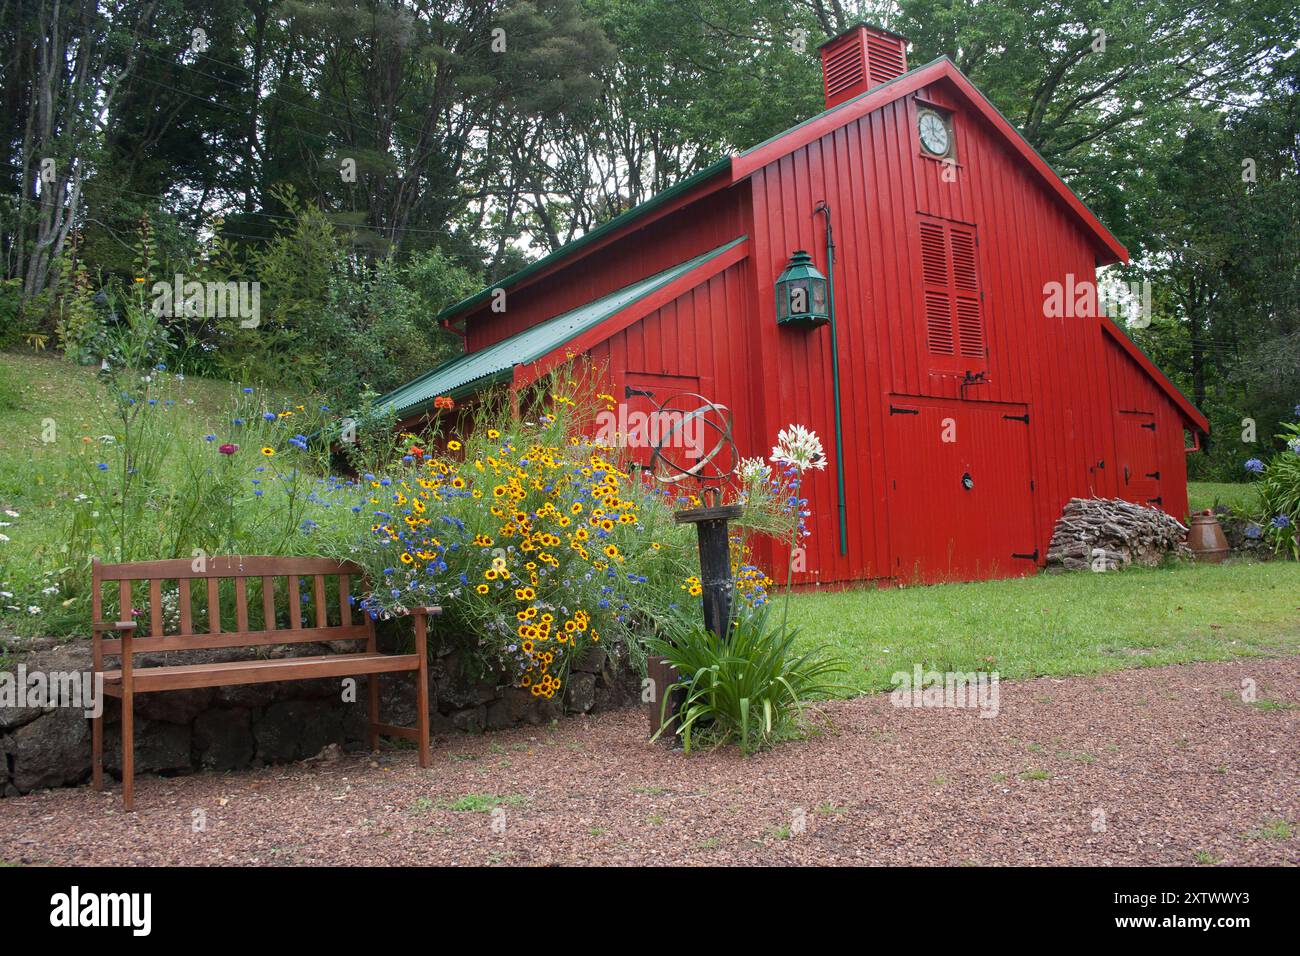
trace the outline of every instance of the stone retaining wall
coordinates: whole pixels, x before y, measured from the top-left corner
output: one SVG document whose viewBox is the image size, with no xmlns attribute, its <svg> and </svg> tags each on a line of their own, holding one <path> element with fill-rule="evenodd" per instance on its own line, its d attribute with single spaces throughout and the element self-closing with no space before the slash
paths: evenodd
<svg viewBox="0 0 1300 956">
<path fill-rule="evenodd" d="M 348 750 L 365 749 L 367 677 L 357 677 L 355 702 L 345 702 L 340 678 L 142 694 L 136 698 L 135 752 L 137 773 L 179 774 L 202 770 L 222 771 L 311 758 L 333 744 Z M 563 700 L 538 698 L 523 689 L 463 679 L 460 657 L 455 651 L 436 658 L 430 669 L 430 723 L 433 736 L 457 732 L 476 733 L 524 724 L 543 724 L 567 712 L 595 712 L 619 707 L 637 698 L 640 683 L 625 663 L 618 665 L 601 649 L 596 649 L 569 673 Z M 82 783 L 90 777 L 90 724 L 80 709 L 0 707 L 0 796 L 14 796 L 37 789 Z M 29 672 L 87 672 L 91 665 L 89 642 L 61 644 L 47 640 L 27 649 L 22 660 Z M 411 673 L 380 675 L 381 717 L 387 723 L 409 726 L 415 722 L 415 677 Z M 105 767 L 113 775 L 120 769 L 120 704 L 110 697 L 105 704 Z M 302 644 L 267 648 L 271 658 L 304 653 Z M 241 657 L 239 651 L 207 653 L 205 661 Z M 151 662 L 151 655 L 140 655 L 138 667 Z"/>
</svg>

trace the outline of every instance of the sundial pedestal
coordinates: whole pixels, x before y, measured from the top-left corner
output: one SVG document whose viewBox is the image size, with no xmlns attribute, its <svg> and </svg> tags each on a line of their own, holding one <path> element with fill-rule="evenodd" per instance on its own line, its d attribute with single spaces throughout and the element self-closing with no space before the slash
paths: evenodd
<svg viewBox="0 0 1300 956">
<path fill-rule="evenodd" d="M 741 505 L 714 505 L 676 512 L 674 516 L 678 524 L 695 524 L 700 558 L 703 616 L 705 627 L 721 640 L 726 640 L 734 585 L 731 572 L 728 523 L 744 513 Z M 658 692 L 649 703 L 648 712 L 651 735 L 659 731 L 662 718 L 667 717 L 667 726 L 659 740 L 670 746 L 676 746 L 675 717 L 684 701 L 684 692 L 677 682 L 678 672 L 662 658 L 655 656 L 647 660 L 647 675 L 656 689 L 662 688 L 667 697 L 666 707 L 660 702 Z"/>
<path fill-rule="evenodd" d="M 690 523 L 696 526 L 700 560 L 704 626 L 721 639 L 726 639 L 734 584 L 731 571 L 728 522 L 743 515 L 743 507 L 737 504 L 708 506 L 681 511 L 674 513 L 675 521 L 680 524 Z"/>
</svg>

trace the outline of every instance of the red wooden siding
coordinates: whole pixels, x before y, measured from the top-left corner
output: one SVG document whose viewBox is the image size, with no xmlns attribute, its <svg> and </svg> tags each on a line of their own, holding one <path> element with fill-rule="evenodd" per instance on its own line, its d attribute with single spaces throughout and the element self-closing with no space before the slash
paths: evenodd
<svg viewBox="0 0 1300 956">
<path fill-rule="evenodd" d="M 743 184 L 711 194 L 637 230 L 625 239 L 595 251 L 551 275 L 507 294 L 505 312 L 494 313 L 487 304 L 466 318 L 467 352 L 478 350 L 547 319 L 567 311 L 731 241 L 744 233 L 742 223 L 747 187 Z"/>
<path fill-rule="evenodd" d="M 887 484 L 888 395 L 1022 406 L 1027 410 L 1028 461 L 1035 540 L 1023 551 L 1044 553 L 1060 509 L 1071 496 L 1118 495 L 1121 490 L 1105 460 L 1114 458 L 1114 383 L 1118 374 L 1095 318 L 1044 318 L 1044 287 L 1047 282 L 1095 278 L 1093 242 L 1005 141 L 940 82 L 920 91 L 919 99 L 953 112 L 956 166 L 922 155 L 915 135 L 916 99 L 899 99 L 754 173 L 753 269 L 757 290 L 769 289 L 794 248 L 812 250 L 819 269 L 827 271 L 821 222 L 810 217 L 814 205 L 824 198 L 834 211 L 837 258 L 835 269 L 845 426 L 844 449 L 850 523 L 848 556 L 839 554 L 833 463 L 814 475 L 809 489 L 814 533 L 806 583 L 892 577 L 890 540 L 898 540 L 894 526 L 929 519 L 961 502 L 949 488 L 936 486 L 914 504 L 891 498 Z M 792 420 L 809 425 L 831 444 L 834 433 L 830 388 L 829 332 L 777 329 L 772 304 L 760 293 L 754 326 L 771 387 L 764 402 L 769 431 Z M 1137 367 L 1122 374 L 1125 387 L 1147 384 L 1147 409 L 1161 416 L 1164 507 L 1178 515 L 1186 497 L 1172 491 L 1184 476 L 1184 462 L 1172 455 L 1167 434 L 1178 429 L 1176 410 Z M 986 371 L 987 382 L 962 388 L 964 371 Z M 943 452 L 936 434 L 921 437 L 933 456 Z M 934 355 L 928 342 L 936 331 L 942 348 Z M 951 327 L 951 356 L 943 346 Z"/>
<path fill-rule="evenodd" d="M 616 398 L 624 401 L 626 386 L 644 384 L 646 376 L 669 377 L 673 380 L 697 382 L 699 391 L 715 403 L 726 405 L 734 413 L 739 447 L 750 449 L 764 436 L 764 423 L 751 412 L 753 371 L 758 365 L 752 337 L 734 336 L 727 315 L 738 324 L 752 311 L 751 286 L 745 261 L 728 268 L 706 282 L 596 346 L 588 353 L 598 368 L 608 369 Z"/>
<path fill-rule="evenodd" d="M 1099 330 L 1098 335 L 1105 355 L 1109 405 L 1113 412 L 1114 439 L 1113 466 L 1109 467 L 1112 495 L 1145 504 L 1158 497 L 1160 507 L 1181 519 L 1188 514 L 1184 422 L 1166 395 L 1120 346 Z M 1150 478 L 1153 471 L 1160 477 Z"/>
</svg>

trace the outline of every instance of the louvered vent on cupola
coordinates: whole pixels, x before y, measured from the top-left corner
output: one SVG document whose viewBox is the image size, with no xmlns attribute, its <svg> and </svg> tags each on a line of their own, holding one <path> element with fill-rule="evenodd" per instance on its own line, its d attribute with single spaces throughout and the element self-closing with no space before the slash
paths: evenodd
<svg viewBox="0 0 1300 956">
<path fill-rule="evenodd" d="M 828 109 L 906 72 L 906 39 L 877 27 L 860 24 L 821 45 L 820 50 L 823 67 L 825 102 Z"/>
</svg>

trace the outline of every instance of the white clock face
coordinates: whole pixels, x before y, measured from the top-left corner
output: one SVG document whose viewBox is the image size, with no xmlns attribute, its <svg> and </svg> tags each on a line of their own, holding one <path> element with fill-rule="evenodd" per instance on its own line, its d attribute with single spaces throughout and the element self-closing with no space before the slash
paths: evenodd
<svg viewBox="0 0 1300 956">
<path fill-rule="evenodd" d="M 949 147 L 949 133 L 944 120 L 937 114 L 929 111 L 921 113 L 919 120 L 919 134 L 922 145 L 930 153 L 941 156 L 947 154 Z"/>
</svg>

